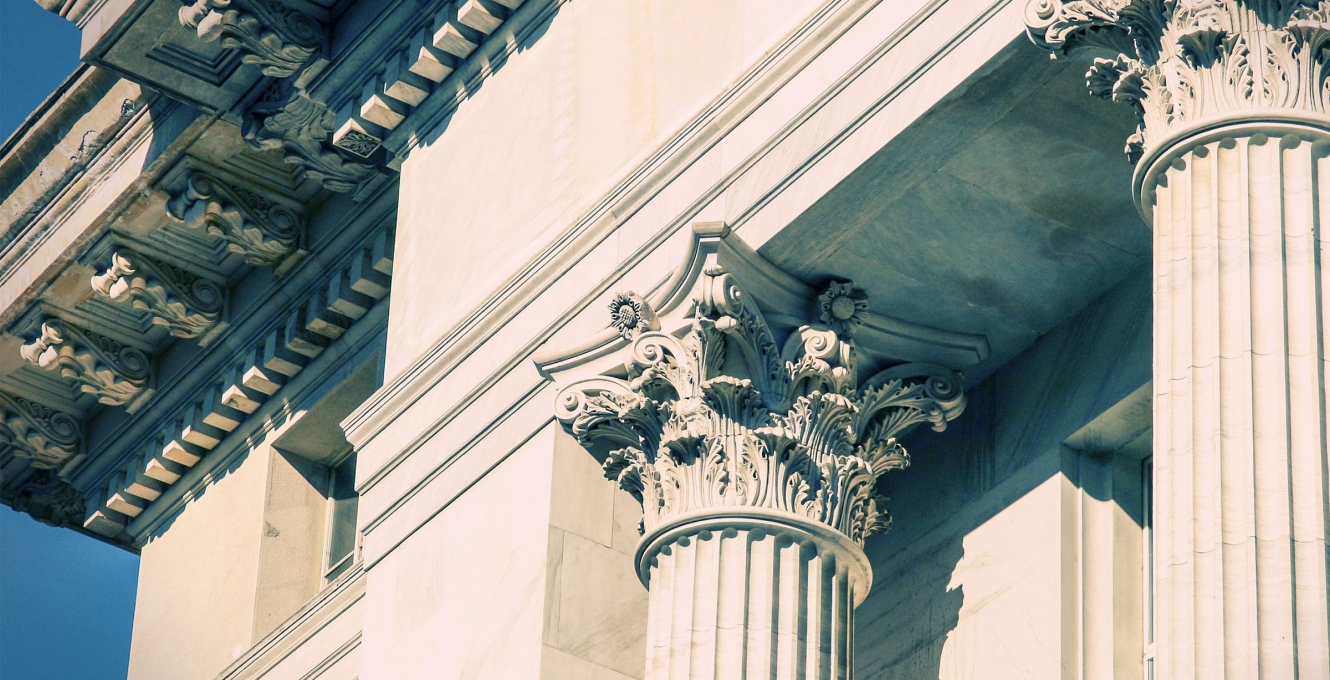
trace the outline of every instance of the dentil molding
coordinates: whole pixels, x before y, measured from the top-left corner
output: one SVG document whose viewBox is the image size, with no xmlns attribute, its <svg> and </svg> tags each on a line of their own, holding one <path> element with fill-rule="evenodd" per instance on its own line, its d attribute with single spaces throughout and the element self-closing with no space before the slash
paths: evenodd
<svg viewBox="0 0 1330 680">
<path fill-rule="evenodd" d="M 1026 27 L 1033 41 L 1057 55 L 1079 48 L 1099 48 L 1118 53 L 1114 58 L 1097 58 L 1086 76 L 1091 94 L 1134 106 L 1138 117 L 1138 130 L 1129 138 L 1126 150 L 1133 164 L 1166 140 L 1238 114 L 1275 118 L 1308 117 L 1325 121 L 1330 108 L 1326 93 L 1327 47 L 1330 43 L 1330 2 L 1312 0 L 1029 0 L 1025 12 Z"/>
</svg>

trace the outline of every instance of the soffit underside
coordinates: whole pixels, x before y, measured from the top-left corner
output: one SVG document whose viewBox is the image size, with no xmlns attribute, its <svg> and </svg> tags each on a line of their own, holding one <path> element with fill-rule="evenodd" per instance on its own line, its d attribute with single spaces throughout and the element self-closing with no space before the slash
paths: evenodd
<svg viewBox="0 0 1330 680">
<path fill-rule="evenodd" d="M 874 311 L 909 322 L 986 337 L 992 354 L 978 365 L 963 367 L 971 382 L 986 375 L 1150 260 L 1150 235 L 1131 199 L 1131 167 L 1122 148 L 1135 126 L 1130 108 L 1089 96 L 1083 78 L 1092 56 L 1048 61 L 1022 36 L 852 173 L 758 250 L 770 262 L 813 285 L 833 278 L 851 279 L 868 293 Z"/>
</svg>

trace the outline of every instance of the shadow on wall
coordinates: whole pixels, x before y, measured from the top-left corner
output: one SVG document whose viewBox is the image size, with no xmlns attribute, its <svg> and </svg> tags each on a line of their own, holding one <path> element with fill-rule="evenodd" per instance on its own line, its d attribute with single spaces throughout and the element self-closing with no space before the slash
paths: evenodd
<svg viewBox="0 0 1330 680">
<path fill-rule="evenodd" d="M 486 58 L 487 48 L 479 49 L 470 59 L 480 61 L 480 73 L 489 74 L 482 78 L 473 73 L 457 86 L 460 93 L 461 102 L 449 111 L 423 135 L 420 144 L 424 147 L 433 146 L 448 128 L 455 111 L 466 106 L 468 101 L 476 95 L 490 77 L 495 77 L 508 61 L 511 55 L 528 50 L 545 35 L 562 7 L 562 3 L 556 3 L 548 14 L 532 25 L 518 31 L 515 37 L 515 44 L 505 50 L 501 50 Z"/>
<path fill-rule="evenodd" d="M 1003 509 L 993 504 L 959 524 L 938 531 L 939 525 L 953 524 L 955 514 L 993 486 L 993 381 L 992 377 L 970 390 L 966 414 L 941 434 L 928 431 L 914 433 L 904 442 L 915 461 L 924 460 L 928 463 L 884 475 L 881 488 L 890 499 L 893 527 L 888 533 L 870 538 L 865 547 L 874 571 L 873 590 L 856 612 L 856 673 L 859 678 L 874 680 L 880 678 L 932 679 L 941 677 L 942 652 L 950 633 L 956 629 L 965 600 L 964 586 L 953 584 L 953 573 L 964 556 L 963 538 L 973 529 Z"/>
</svg>

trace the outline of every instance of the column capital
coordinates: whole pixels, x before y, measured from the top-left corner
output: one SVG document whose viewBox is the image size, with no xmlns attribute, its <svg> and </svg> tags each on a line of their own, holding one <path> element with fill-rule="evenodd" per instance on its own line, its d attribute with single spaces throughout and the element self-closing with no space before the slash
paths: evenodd
<svg viewBox="0 0 1330 680">
<path fill-rule="evenodd" d="M 961 375 L 935 363 L 903 362 L 861 378 L 862 359 L 854 336 L 871 314 L 865 293 L 848 282 L 833 281 L 818 293 L 767 263 L 730 234 L 697 237 L 694 249 L 669 285 L 650 300 L 631 292 L 614 295 L 607 320 L 620 362 L 595 375 L 565 383 L 557 396 L 556 417 L 575 438 L 603 457 L 605 474 L 644 504 L 643 531 L 649 536 L 702 514 L 760 510 L 766 519 L 789 517 L 791 527 L 819 522 L 860 546 L 868 535 L 888 529 L 889 521 L 876 481 L 887 471 L 907 467 L 910 459 L 897 437 L 923 423 L 940 432 L 965 409 Z M 542 370 L 568 359 L 545 356 Z M 724 262 L 721 239 L 736 256 Z M 770 293 L 762 303 L 747 285 Z M 584 355 L 603 354 L 601 349 L 581 348 Z"/>
<path fill-rule="evenodd" d="M 1324 91 L 1330 38 L 1330 5 L 1308 0 L 1028 0 L 1025 12 L 1027 31 L 1035 43 L 1050 50 L 1054 57 L 1081 48 L 1096 48 L 1118 54 L 1111 58 L 1096 58 L 1085 79 L 1092 95 L 1133 105 L 1138 115 L 1138 129 L 1127 141 L 1128 158 L 1135 164 L 1196 133 L 1236 122 L 1304 122 L 1330 128 L 1330 100 Z"/>
</svg>

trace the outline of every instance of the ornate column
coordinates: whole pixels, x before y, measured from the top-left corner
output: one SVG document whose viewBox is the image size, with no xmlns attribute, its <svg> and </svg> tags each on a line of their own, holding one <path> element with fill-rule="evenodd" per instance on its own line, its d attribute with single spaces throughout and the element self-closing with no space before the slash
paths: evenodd
<svg viewBox="0 0 1330 680">
<path fill-rule="evenodd" d="M 910 458 L 895 437 L 920 423 L 941 430 L 963 410 L 965 402 L 958 375 L 933 364 L 896 365 L 860 382 L 853 334 L 868 312 L 863 292 L 838 282 L 805 307 L 784 310 L 787 320 L 818 309 L 818 320 L 796 326 L 780 341 L 754 300 L 713 257 L 696 263 L 696 282 L 660 297 L 675 308 L 660 313 L 635 293 L 618 295 L 609 306 L 623 362 L 617 369 L 570 383 L 558 394 L 557 417 L 576 438 L 604 460 L 605 474 L 643 503 L 642 537 L 636 555 L 639 576 L 649 590 L 647 678 L 850 678 L 854 609 L 868 593 L 872 574 L 861 544 L 870 533 L 887 530 L 889 522 L 876 482 L 886 471 L 907 467 Z"/>
<path fill-rule="evenodd" d="M 1026 20 L 1033 40 L 1058 54 L 1077 47 L 1106 48 L 1117 57 L 1096 59 L 1086 78 L 1092 93 L 1134 105 L 1140 122 L 1126 149 L 1136 166 L 1134 195 L 1155 236 L 1154 432 L 1156 564 L 1156 654 L 1159 678 L 1175 679 L 1235 677 L 1330 678 L 1330 637 L 1327 606 L 1327 352 L 1325 324 L 1330 311 L 1330 287 L 1321 270 L 1330 247 L 1322 217 L 1330 217 L 1330 95 L 1327 91 L 1330 4 L 1309 0 L 1034 0 L 1027 5 Z"/>
</svg>

